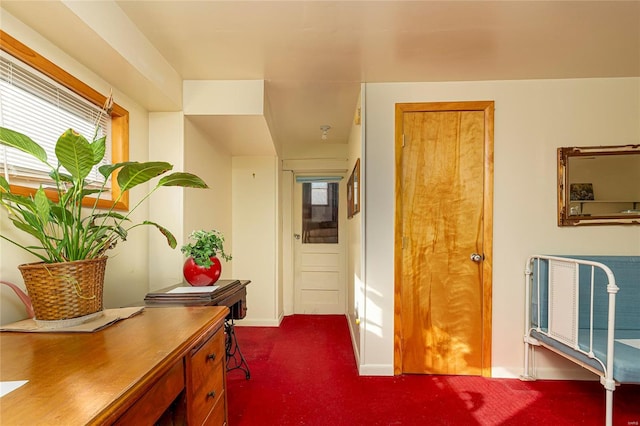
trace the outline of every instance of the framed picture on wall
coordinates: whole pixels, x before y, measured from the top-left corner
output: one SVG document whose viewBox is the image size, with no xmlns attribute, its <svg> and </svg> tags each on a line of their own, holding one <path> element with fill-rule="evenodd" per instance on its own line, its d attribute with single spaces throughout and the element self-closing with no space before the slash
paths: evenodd
<svg viewBox="0 0 640 426">
<path fill-rule="evenodd" d="M 360 211 L 360 159 L 357 159 L 353 170 L 348 180 L 347 185 L 348 218 L 351 218 Z"/>
</svg>

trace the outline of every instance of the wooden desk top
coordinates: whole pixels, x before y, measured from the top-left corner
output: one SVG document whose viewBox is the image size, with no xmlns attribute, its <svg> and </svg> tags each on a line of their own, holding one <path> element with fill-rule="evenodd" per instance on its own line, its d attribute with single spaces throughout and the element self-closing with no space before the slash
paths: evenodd
<svg viewBox="0 0 640 426">
<path fill-rule="evenodd" d="M 168 371 L 201 336 L 218 328 L 229 311 L 227 307 L 215 306 L 196 306 L 192 307 L 164 307 L 144 310 L 141 314 L 119 322 L 95 333 L 28 333 L 0 332 L 0 381 L 29 380 L 27 384 L 0 398 L 0 418 L 3 425 L 73 425 L 96 424 L 113 419 L 126 409 L 126 401 L 139 396 L 149 382 Z"/>
</svg>

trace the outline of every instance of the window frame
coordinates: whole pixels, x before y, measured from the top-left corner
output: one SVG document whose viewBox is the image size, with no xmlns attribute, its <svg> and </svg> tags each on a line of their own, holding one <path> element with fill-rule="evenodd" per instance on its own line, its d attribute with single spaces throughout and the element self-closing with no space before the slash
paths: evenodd
<svg viewBox="0 0 640 426">
<path fill-rule="evenodd" d="M 0 49 L 46 75 L 53 80 L 69 89 L 86 100 L 100 107 L 104 105 L 107 97 L 103 95 L 14 38 L 0 29 Z M 129 112 L 114 102 L 111 114 L 111 128 L 112 132 L 111 149 L 111 164 L 128 161 L 129 153 Z M 112 174 L 111 191 L 111 199 L 99 199 L 97 206 L 104 209 L 129 210 L 129 192 L 121 193 L 117 180 L 117 170 Z M 37 188 L 11 184 L 11 192 L 22 195 L 33 195 Z M 45 189 L 45 192 L 50 199 L 57 201 L 58 196 L 55 190 Z M 89 207 L 93 206 L 95 202 L 95 197 L 86 197 L 83 201 L 83 205 Z M 121 196 L 120 200 L 114 204 L 114 200 Z"/>
</svg>

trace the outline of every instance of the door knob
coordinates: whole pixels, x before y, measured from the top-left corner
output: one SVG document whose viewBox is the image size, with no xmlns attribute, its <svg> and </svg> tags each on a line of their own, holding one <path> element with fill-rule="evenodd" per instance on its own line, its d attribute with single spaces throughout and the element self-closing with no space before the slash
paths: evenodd
<svg viewBox="0 0 640 426">
<path fill-rule="evenodd" d="M 477 253 L 473 253 L 470 255 L 470 259 L 474 262 L 478 263 L 483 260 L 483 256 Z"/>
<path fill-rule="evenodd" d="M 294 237 L 297 241 L 298 240 L 301 238 L 301 235 L 296 233 L 295 232 Z"/>
</svg>

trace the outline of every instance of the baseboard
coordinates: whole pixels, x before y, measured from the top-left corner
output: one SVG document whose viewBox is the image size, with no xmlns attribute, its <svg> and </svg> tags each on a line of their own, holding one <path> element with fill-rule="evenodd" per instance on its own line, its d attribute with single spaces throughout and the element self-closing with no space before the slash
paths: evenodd
<svg viewBox="0 0 640 426">
<path fill-rule="evenodd" d="M 360 356 L 357 343 L 355 337 L 355 331 L 354 331 L 352 322 L 349 320 L 349 316 L 345 315 L 349 329 L 352 346 L 356 362 L 356 365 L 360 366 Z"/>
<path fill-rule="evenodd" d="M 532 379 L 549 380 L 598 380 L 598 376 L 578 366 L 572 368 L 542 367 L 540 366 L 532 370 Z M 521 379 L 524 373 L 522 367 L 518 368 L 498 367 L 493 366 L 492 369 L 492 378 L 516 378 Z"/>
<path fill-rule="evenodd" d="M 586 370 L 581 368 L 577 369 L 569 369 L 547 368 L 536 367 L 533 373 L 534 379 L 547 380 L 574 380 L 595 381 L 599 380 L 599 376 Z"/>
<path fill-rule="evenodd" d="M 522 366 L 518 369 L 511 369 L 503 367 L 497 367 L 493 366 L 491 369 L 491 378 L 507 378 L 509 379 L 518 378 L 522 375 Z"/>
<path fill-rule="evenodd" d="M 360 365 L 359 370 L 359 374 L 362 376 L 393 376 L 394 372 L 393 365 L 379 364 L 366 364 L 364 365 Z"/>
</svg>

